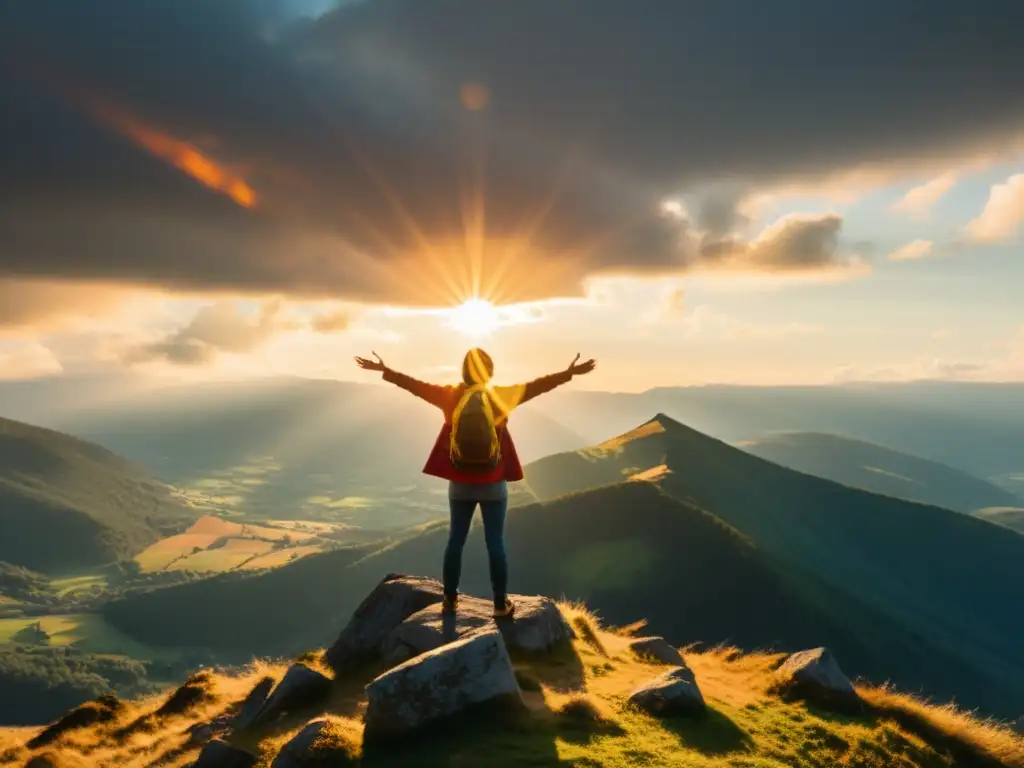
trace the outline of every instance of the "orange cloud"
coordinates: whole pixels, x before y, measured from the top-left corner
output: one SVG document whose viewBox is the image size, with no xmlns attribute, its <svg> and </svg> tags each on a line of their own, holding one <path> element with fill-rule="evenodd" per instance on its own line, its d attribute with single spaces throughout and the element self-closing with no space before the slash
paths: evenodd
<svg viewBox="0 0 1024 768">
<path fill-rule="evenodd" d="M 924 217 L 936 202 L 944 196 L 955 185 L 958 175 L 954 172 L 947 172 L 931 180 L 910 190 L 890 207 L 891 211 L 905 213 L 918 217 Z"/>
<path fill-rule="evenodd" d="M 889 260 L 898 261 L 904 261 L 921 259 L 929 255 L 932 250 L 932 241 L 919 239 L 910 242 L 902 246 L 888 255 Z"/>
<path fill-rule="evenodd" d="M 228 197 L 241 207 L 251 208 L 257 205 L 257 193 L 238 173 L 205 154 L 194 146 L 142 121 L 125 108 L 99 95 L 79 89 L 72 95 L 73 100 L 82 105 L 91 116 L 146 151 L 176 168 L 204 186 Z"/>
</svg>

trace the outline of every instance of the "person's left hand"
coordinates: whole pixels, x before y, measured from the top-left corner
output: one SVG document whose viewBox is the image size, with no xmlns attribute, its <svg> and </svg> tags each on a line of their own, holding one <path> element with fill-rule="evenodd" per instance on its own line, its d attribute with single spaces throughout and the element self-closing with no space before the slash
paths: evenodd
<svg viewBox="0 0 1024 768">
<path fill-rule="evenodd" d="M 356 363 L 364 370 L 377 371 L 384 371 L 387 367 L 377 353 L 373 351 L 373 355 L 376 360 L 372 360 L 357 356 L 355 358 Z"/>
<path fill-rule="evenodd" d="M 579 352 L 567 370 L 573 375 L 584 375 L 593 371 L 596 366 L 596 362 L 594 359 L 590 359 L 582 363 L 578 363 L 581 356 Z"/>
</svg>

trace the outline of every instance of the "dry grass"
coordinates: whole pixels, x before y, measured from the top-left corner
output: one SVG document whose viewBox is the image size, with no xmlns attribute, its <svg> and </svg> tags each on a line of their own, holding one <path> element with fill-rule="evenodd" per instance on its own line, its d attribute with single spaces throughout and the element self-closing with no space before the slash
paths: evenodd
<svg viewBox="0 0 1024 768">
<path fill-rule="evenodd" d="M 0 765 L 23 766 L 32 756 L 46 754 L 53 757 L 57 766 L 101 768 L 114 765 L 129 768 L 142 768 L 156 763 L 167 768 L 182 768 L 195 760 L 199 748 L 189 745 L 188 727 L 200 723 L 207 722 L 222 712 L 229 705 L 242 699 L 256 681 L 268 674 L 280 679 L 284 671 L 284 667 L 256 662 L 242 673 L 235 675 L 214 675 L 200 683 L 205 693 L 181 712 L 161 710 L 175 696 L 173 691 L 126 704 L 113 721 L 88 728 L 67 732 L 53 743 L 34 751 L 26 748 L 26 742 L 43 729 L 36 728 L 0 729 Z"/>
<path fill-rule="evenodd" d="M 596 618 L 588 613 L 581 612 L 570 619 L 571 625 L 576 632 L 581 641 L 587 643 L 590 647 L 603 656 L 607 656 L 607 652 L 598 634 Z"/>
<path fill-rule="evenodd" d="M 881 715 L 897 721 L 903 727 L 933 738 L 946 738 L 960 742 L 972 752 L 1003 765 L 1024 768 L 1024 740 L 1010 725 L 990 719 L 985 719 L 952 705 L 933 705 L 913 696 L 902 694 L 885 687 L 857 686 L 861 697 Z"/>
<path fill-rule="evenodd" d="M 729 647 L 700 653 L 683 651 L 709 706 L 706 718 L 657 720 L 624 704 L 633 689 L 664 671 L 664 667 L 635 658 L 628 649 L 632 634 L 603 629 L 596 617 L 580 605 L 561 606 L 579 635 L 571 653 L 544 660 L 517 661 L 517 678 L 530 684 L 522 687 L 529 714 L 516 722 L 492 719 L 388 756 L 364 754 L 361 764 L 367 767 L 396 765 L 459 766 L 479 765 L 482 753 L 493 768 L 509 765 L 610 767 L 652 765 L 681 768 L 982 768 L 998 765 L 1024 768 L 1024 741 L 1007 728 L 950 707 L 936 707 L 882 688 L 859 689 L 872 711 L 856 717 L 823 712 L 798 701 L 785 701 L 770 692 L 780 655 L 743 654 Z M 198 748 L 188 744 L 188 726 L 207 721 L 242 699 L 264 674 L 280 679 L 285 667 L 256 664 L 244 674 L 230 677 L 216 675 L 201 683 L 202 695 L 183 711 L 158 714 L 168 695 L 130 704 L 116 722 L 66 734 L 45 749 L 64 765 L 139 767 L 155 764 L 175 768 L 194 761 Z M 338 680 L 323 713 L 292 716 L 236 743 L 260 756 L 259 767 L 269 766 L 275 754 L 313 719 L 329 720 L 314 749 L 324 761 L 362 755 L 363 684 L 378 670 L 366 670 L 364 675 Z M 31 753 L 23 747 L 32 730 L 0 731 L 0 756 L 7 750 L 7 764 L 23 766 Z M 155 724 L 155 728 L 125 733 L 123 726 L 139 718 Z"/>
</svg>

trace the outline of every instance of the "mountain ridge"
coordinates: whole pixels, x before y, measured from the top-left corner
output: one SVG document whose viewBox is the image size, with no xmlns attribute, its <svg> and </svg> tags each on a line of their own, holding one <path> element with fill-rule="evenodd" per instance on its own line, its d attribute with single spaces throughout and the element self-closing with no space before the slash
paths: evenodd
<svg viewBox="0 0 1024 768">
<path fill-rule="evenodd" d="M 0 560 L 51 573 L 70 573 L 82 568 L 99 566 L 132 555 L 159 538 L 164 530 L 171 529 L 194 514 L 171 490 L 138 465 L 98 445 L 58 431 L 0 418 L 0 525 L 5 533 L 0 539 Z"/>
<path fill-rule="evenodd" d="M 987 481 L 945 464 L 865 441 L 825 432 L 779 432 L 735 444 L 745 451 L 783 466 L 871 492 L 944 507 L 967 513 L 991 507 L 1024 507 L 1024 499 Z"/>
<path fill-rule="evenodd" d="M 948 509 L 877 495 L 776 465 L 660 414 L 633 430 L 588 449 L 548 457 L 525 467 L 527 483 L 541 500 L 601 485 L 664 463 L 669 471 L 658 482 L 674 497 L 689 500 L 752 538 L 760 548 L 786 563 L 823 578 L 834 589 L 851 590 L 858 599 L 953 652 L 968 643 L 973 661 L 989 669 L 986 675 L 1024 693 L 1024 660 L 1017 641 L 1024 629 L 1024 620 L 1004 607 L 1024 602 L 1024 541 L 1014 532 Z"/>
</svg>

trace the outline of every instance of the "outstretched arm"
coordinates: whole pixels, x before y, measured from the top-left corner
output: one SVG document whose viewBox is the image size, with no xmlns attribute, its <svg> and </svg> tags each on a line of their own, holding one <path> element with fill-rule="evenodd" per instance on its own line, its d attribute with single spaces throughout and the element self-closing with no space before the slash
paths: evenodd
<svg viewBox="0 0 1024 768">
<path fill-rule="evenodd" d="M 450 398 L 450 387 L 443 386 L 421 381 L 412 377 L 389 368 L 374 351 L 375 360 L 359 357 L 355 358 L 357 364 L 365 370 L 378 371 L 382 372 L 384 381 L 394 384 L 440 409 L 444 410 Z"/>
<path fill-rule="evenodd" d="M 540 395 L 549 392 L 557 387 L 569 382 L 574 376 L 590 373 L 597 366 L 593 358 L 583 363 L 578 363 L 581 354 L 577 354 L 570 366 L 564 370 L 535 379 L 527 383 L 503 388 L 500 399 L 502 408 L 506 413 Z"/>
</svg>

